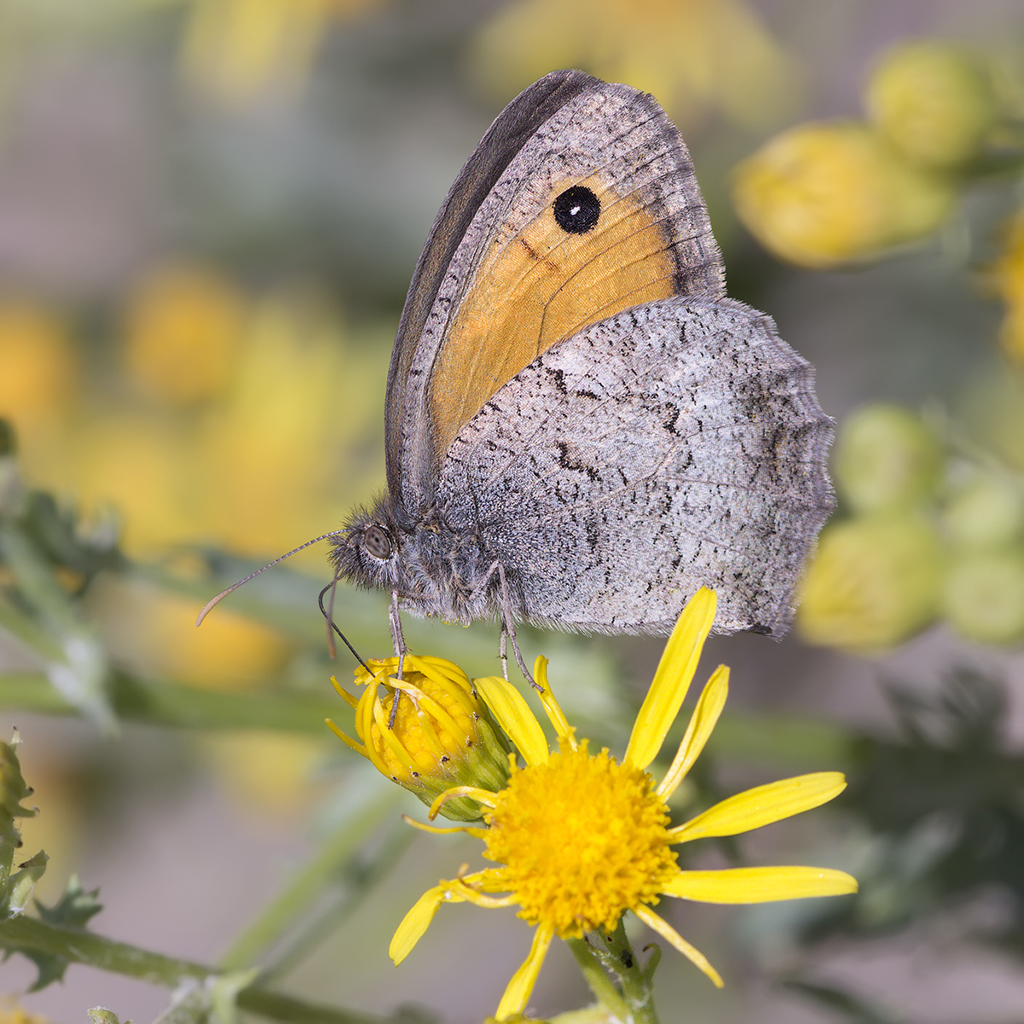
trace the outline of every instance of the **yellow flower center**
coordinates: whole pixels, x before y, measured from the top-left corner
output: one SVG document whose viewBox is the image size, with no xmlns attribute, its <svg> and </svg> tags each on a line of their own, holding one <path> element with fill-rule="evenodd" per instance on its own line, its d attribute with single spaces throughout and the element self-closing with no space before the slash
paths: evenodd
<svg viewBox="0 0 1024 1024">
<path fill-rule="evenodd" d="M 591 757 L 585 741 L 574 751 L 564 747 L 546 763 L 515 770 L 506 788 L 498 794 L 495 808 L 488 814 L 487 857 L 504 865 L 499 871 L 504 886 L 522 907 L 518 915 L 532 924 L 547 923 L 563 938 L 581 937 L 584 931 L 613 928 L 625 910 L 658 902 L 658 894 L 677 869 L 667 830 L 669 816 L 663 799 L 654 792 L 652 776 L 641 770 L 619 764 L 606 751 Z"/>
</svg>

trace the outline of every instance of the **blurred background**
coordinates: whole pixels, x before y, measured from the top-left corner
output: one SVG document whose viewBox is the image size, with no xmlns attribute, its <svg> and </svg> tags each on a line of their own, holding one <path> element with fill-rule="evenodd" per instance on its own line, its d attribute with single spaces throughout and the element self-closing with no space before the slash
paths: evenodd
<svg viewBox="0 0 1024 1024">
<path fill-rule="evenodd" d="M 730 294 L 772 314 L 783 336 L 817 367 L 818 397 L 841 428 L 834 463 L 841 505 L 808 572 L 794 634 L 777 644 L 755 635 L 712 639 L 700 675 L 722 660 L 734 668 L 732 705 L 689 797 L 699 801 L 786 773 L 844 767 L 853 786 L 838 805 L 706 854 L 709 860 L 830 864 L 859 874 L 862 896 L 812 907 L 674 908 L 672 920 L 727 976 L 724 993 L 667 953 L 658 976 L 659 1005 L 665 1022 L 1024 1022 L 1024 11 L 1015 0 L 834 0 L 90 0 L 6 0 L 0 4 L 0 419 L 0 523 L 7 532 L 0 563 L 0 737 L 20 729 L 20 757 L 40 815 L 24 823 L 25 850 L 52 857 L 36 896 L 55 905 L 74 871 L 105 907 L 89 924 L 99 933 L 174 956 L 213 963 L 280 896 L 270 939 L 227 962 L 274 962 L 278 987 L 314 1001 L 385 1014 L 412 1003 L 457 1023 L 484 1019 L 529 946 L 530 930 L 512 914 L 446 906 L 416 953 L 397 970 L 385 956 L 389 935 L 420 892 L 477 855 L 472 843 L 406 834 L 397 814 L 422 810 L 413 798 L 375 778 L 322 727 L 324 712 L 353 731 L 327 680 L 350 681 L 350 661 L 330 662 L 315 595 L 330 577 L 320 544 L 233 594 L 198 631 L 194 615 L 209 596 L 271 558 L 330 529 L 383 486 L 383 394 L 391 343 L 414 262 L 449 184 L 502 105 L 547 70 L 573 66 L 653 92 L 685 134 L 725 257 Z M 661 649 L 658 641 L 526 634 L 525 650 L 552 657 L 551 680 L 581 732 L 619 752 Z M 97 1003 L 138 1022 L 155 1018 L 170 1001 L 163 989 L 77 965 L 34 994 L 37 967 L 18 954 L 0 964 L 0 1019 L 78 1021 Z M 495 672 L 495 629 L 409 622 L 410 644 L 482 674 Z M 365 658 L 390 653 L 385 602 L 339 590 L 335 617 Z M 545 1016 L 584 1005 L 588 996 L 568 951 L 556 947 L 543 971 L 533 1004 Z M 289 889 L 296 877 L 319 879 L 301 897 Z"/>
</svg>

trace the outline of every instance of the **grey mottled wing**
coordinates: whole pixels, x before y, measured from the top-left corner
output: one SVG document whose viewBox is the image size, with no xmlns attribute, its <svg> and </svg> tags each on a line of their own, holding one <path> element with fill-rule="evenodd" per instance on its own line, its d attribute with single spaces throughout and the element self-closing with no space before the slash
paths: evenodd
<svg viewBox="0 0 1024 1024">
<path fill-rule="evenodd" d="M 792 612 L 793 591 L 806 558 L 835 501 L 824 463 L 834 428 L 813 393 L 813 368 L 777 336 L 772 319 L 736 301 L 679 296 L 627 310 L 556 344 L 512 379 L 462 428 L 443 462 L 437 493 L 437 512 L 455 529 L 474 527 L 487 552 L 506 567 L 518 615 L 537 624 L 611 632 L 668 632 L 689 596 L 702 584 L 718 591 L 717 629 L 781 634 Z"/>
</svg>

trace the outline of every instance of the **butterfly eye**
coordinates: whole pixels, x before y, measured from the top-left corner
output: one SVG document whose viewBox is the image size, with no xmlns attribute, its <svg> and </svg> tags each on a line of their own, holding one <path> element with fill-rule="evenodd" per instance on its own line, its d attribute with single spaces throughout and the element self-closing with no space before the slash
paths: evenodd
<svg viewBox="0 0 1024 1024">
<path fill-rule="evenodd" d="M 595 193 L 587 187 L 577 185 L 565 190 L 554 200 L 554 216 L 557 223 L 562 229 L 570 233 L 586 233 L 596 225 L 601 211 L 601 203 Z"/>
<path fill-rule="evenodd" d="M 381 560 L 386 560 L 391 556 L 393 548 L 391 539 L 387 532 L 379 526 L 372 524 L 365 529 L 363 536 L 363 546 L 370 555 Z"/>
</svg>

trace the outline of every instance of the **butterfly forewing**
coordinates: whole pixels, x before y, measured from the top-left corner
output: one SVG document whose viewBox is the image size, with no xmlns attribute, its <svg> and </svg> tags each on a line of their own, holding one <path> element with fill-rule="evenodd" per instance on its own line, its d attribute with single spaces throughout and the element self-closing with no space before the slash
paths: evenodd
<svg viewBox="0 0 1024 1024">
<path fill-rule="evenodd" d="M 389 383 L 389 428 L 400 438 L 395 481 L 389 445 L 389 481 L 393 495 L 410 511 L 423 509 L 432 500 L 443 459 L 460 428 L 511 378 L 559 340 L 630 307 L 677 294 L 722 295 L 723 278 L 719 256 L 685 145 L 654 99 L 637 90 L 584 77 L 561 79 L 563 96 L 501 170 L 453 247 L 417 341 L 400 334 Z M 521 127 L 528 114 L 518 100 L 496 120 L 490 132 L 502 139 Z M 467 219 L 457 202 L 435 224 L 435 237 L 450 237 Z M 415 308 L 423 305 L 414 288 L 407 305 Z M 481 181 L 494 175 L 477 169 Z"/>
</svg>

